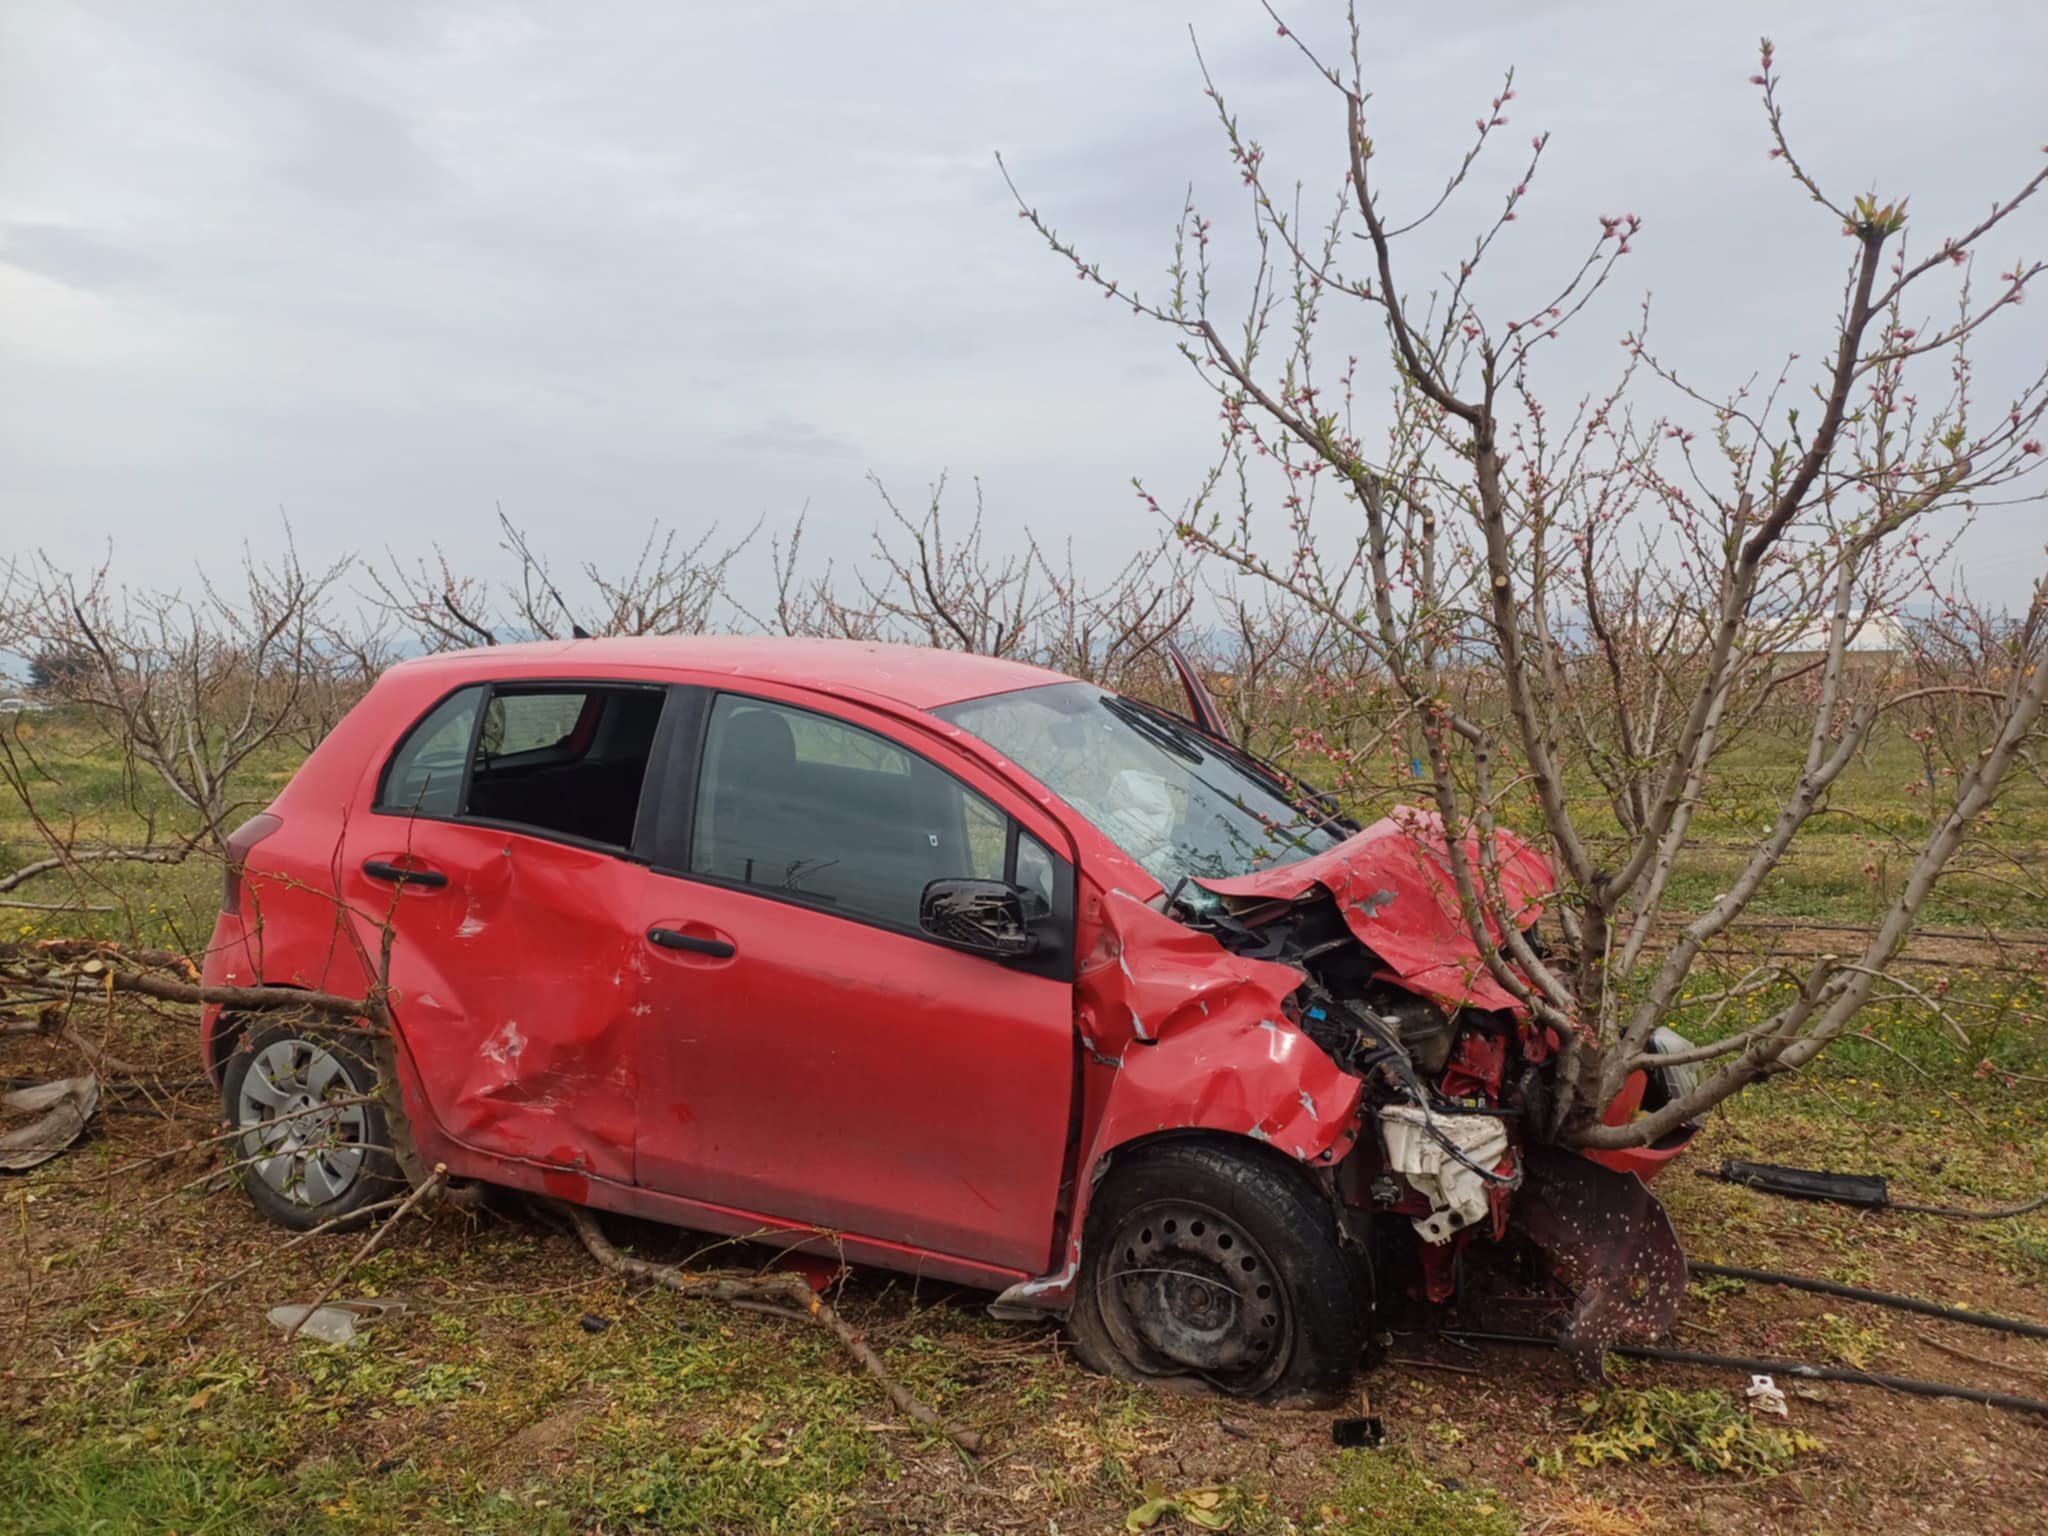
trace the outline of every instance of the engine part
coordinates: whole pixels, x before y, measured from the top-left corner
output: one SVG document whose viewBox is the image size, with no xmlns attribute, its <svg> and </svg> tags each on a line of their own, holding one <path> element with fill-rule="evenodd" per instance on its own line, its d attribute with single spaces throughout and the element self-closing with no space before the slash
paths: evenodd
<svg viewBox="0 0 2048 1536">
<path fill-rule="evenodd" d="M 1426 1243 L 1446 1244 L 1457 1232 L 1486 1218 L 1491 1208 L 1487 1177 L 1482 1170 L 1497 1169 L 1508 1155 L 1508 1136 L 1500 1120 L 1484 1116 L 1435 1116 L 1417 1105 L 1389 1105 L 1378 1110 L 1389 1167 L 1430 1203 L 1429 1214 L 1412 1219 L 1414 1228 Z"/>
<path fill-rule="evenodd" d="M 1430 999 L 1387 986 L 1378 986 L 1360 1002 L 1392 1026 L 1399 1041 L 1419 1071 L 1432 1078 L 1443 1071 L 1449 1059 L 1458 1030 L 1452 1015 Z"/>
</svg>

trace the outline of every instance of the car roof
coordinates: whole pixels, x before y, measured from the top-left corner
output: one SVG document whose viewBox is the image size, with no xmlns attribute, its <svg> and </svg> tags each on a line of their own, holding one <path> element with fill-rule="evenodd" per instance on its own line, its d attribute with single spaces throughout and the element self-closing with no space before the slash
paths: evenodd
<svg viewBox="0 0 2048 1536">
<path fill-rule="evenodd" d="M 724 675 L 838 692 L 862 693 L 923 711 L 991 694 L 1073 680 L 1061 673 L 1004 658 L 901 644 L 829 638 L 729 635 L 672 635 L 519 643 L 436 654 L 400 664 L 407 669 L 433 670 L 468 676 L 590 675 L 595 670 L 613 668 Z"/>
</svg>

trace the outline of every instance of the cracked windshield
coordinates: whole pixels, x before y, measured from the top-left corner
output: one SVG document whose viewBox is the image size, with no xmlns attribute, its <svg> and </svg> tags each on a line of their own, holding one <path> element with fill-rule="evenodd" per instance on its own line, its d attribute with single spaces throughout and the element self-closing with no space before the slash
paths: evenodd
<svg viewBox="0 0 2048 1536">
<path fill-rule="evenodd" d="M 1223 878 L 1306 857 L 1337 845 L 1345 835 L 1320 813 L 1299 809 L 1282 789 L 1185 724 L 1152 709 L 1075 681 L 970 700 L 935 712 L 1003 752 L 1079 811 L 1170 891 L 1185 879 Z"/>
</svg>

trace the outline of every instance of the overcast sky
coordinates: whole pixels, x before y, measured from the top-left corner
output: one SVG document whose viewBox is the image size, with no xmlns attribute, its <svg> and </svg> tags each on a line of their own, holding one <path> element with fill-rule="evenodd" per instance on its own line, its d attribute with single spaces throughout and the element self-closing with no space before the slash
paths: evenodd
<svg viewBox="0 0 2048 1536">
<path fill-rule="evenodd" d="M 807 500 L 819 553 L 857 551 L 877 515 L 868 470 L 911 499 L 938 470 L 982 479 L 992 517 L 1112 555 L 1153 536 L 1128 482 L 1141 475 L 1169 501 L 1193 484 L 1213 440 L 1214 411 L 1162 332 L 1087 294 L 1018 220 L 992 156 L 1000 148 L 1032 201 L 1106 267 L 1155 288 L 1190 179 L 1228 237 L 1239 206 L 1188 43 L 1188 24 L 1280 181 L 1302 175 L 1320 203 L 1342 147 L 1339 105 L 1251 3 L 778 4 L 18 3 L 0 7 L 0 544 L 87 562 L 111 539 L 123 574 L 151 580 L 239 539 L 274 544 L 281 506 L 314 554 L 389 544 L 490 561 L 496 501 L 559 558 L 617 555 L 653 521 L 785 528 Z M 1559 401 L 1605 379 L 1642 293 L 1654 289 L 1660 347 L 1712 392 L 1826 344 L 1845 243 L 1770 162 L 1750 76 L 1760 32 L 1774 35 L 1801 154 L 1831 187 L 1912 196 L 1913 228 L 1931 242 L 2031 174 L 2048 139 L 2048 6 L 2038 1 L 1686 5 L 1523 3 L 1368 7 L 1375 130 L 1390 204 L 1413 209 L 1441 184 L 1505 67 L 1518 66 L 1509 154 L 1483 174 L 1490 189 L 1515 175 L 1530 131 L 1553 130 L 1549 159 L 1493 291 L 1527 301 L 1583 246 L 1599 213 L 1637 212 L 1647 224 L 1615 290 L 1546 367 Z M 1962 555 L 1979 593 L 2012 602 L 2039 561 L 2044 519 L 2034 507 L 1989 518 Z M 2036 302 L 1983 353 L 1987 388 L 2048 357 L 2048 303 Z M 2048 214 L 2028 213 L 1985 256 L 2048 253 Z M 1296 4 L 1297 29 L 1334 43 L 1328 4 Z"/>
</svg>

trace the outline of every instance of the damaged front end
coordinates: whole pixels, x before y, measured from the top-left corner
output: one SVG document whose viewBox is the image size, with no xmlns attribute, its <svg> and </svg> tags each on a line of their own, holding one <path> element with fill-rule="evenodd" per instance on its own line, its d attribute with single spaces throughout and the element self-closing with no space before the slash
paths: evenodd
<svg viewBox="0 0 2048 1536">
<path fill-rule="evenodd" d="M 1489 948 L 1518 933 L 1542 954 L 1537 925 L 1557 886 L 1548 861 L 1526 841 L 1498 832 L 1484 851 L 1502 931 L 1476 942 L 1456 894 L 1443 821 L 1407 808 L 1360 829 L 1329 798 L 1227 741 L 1223 717 L 1185 656 L 1169 653 L 1190 694 L 1185 717 L 1071 681 L 966 701 L 939 712 L 1072 809 L 1080 823 L 1075 984 L 1078 1095 L 1048 1270 L 1004 1292 L 997 1309 L 1075 1312 L 1106 1285 L 1151 1283 L 1163 1272 L 1143 1234 L 1112 1252 L 1100 1191 L 1116 1206 L 1124 1169 L 1142 1169 L 1176 1141 L 1227 1148 L 1247 1166 L 1271 1160 L 1240 1145 L 1247 1138 L 1307 1169 L 1336 1207 L 1334 1242 L 1391 1251 L 1392 1267 L 1374 1257 L 1375 1291 L 1385 1298 L 1389 1269 L 1404 1269 L 1413 1295 L 1437 1303 L 1456 1295 L 1467 1255 L 1534 1251 L 1546 1275 L 1576 1298 L 1567 1341 L 1583 1361 L 1596 1361 L 1620 1331 L 1657 1333 L 1672 1320 L 1684 1264 L 1667 1220 L 1642 1183 L 1692 1137 L 1684 1126 L 1655 1146 L 1582 1155 L 1553 1146 L 1561 1040 L 1489 966 Z M 1634 1073 L 1604 1116 L 1617 1125 L 1670 1101 L 1680 1087 L 1672 1073 Z M 1189 1309 L 1218 1277 L 1189 1280 Z"/>
<path fill-rule="evenodd" d="M 1684 1286 L 1684 1258 L 1667 1217 L 1644 1183 L 1691 1140 L 1698 1127 L 1684 1126 L 1653 1147 L 1590 1155 L 1548 1144 L 1559 1040 L 1499 984 L 1458 913 L 1440 822 L 1423 812 L 1398 812 L 1313 858 L 1235 878 L 1194 882 L 1177 893 L 1170 910 L 1181 923 L 1218 941 L 1235 959 L 1285 967 L 1303 980 L 1286 1005 L 1289 1021 L 1359 1087 L 1353 1145 L 1331 1171 L 1335 1193 L 1421 1299 L 1440 1304 L 1456 1295 L 1467 1256 L 1533 1254 L 1544 1277 L 1573 1300 L 1562 1343 L 1581 1369 L 1593 1372 L 1620 1335 L 1656 1336 L 1671 1326 Z M 1546 861 L 1528 844 L 1498 833 L 1503 888 L 1518 924 L 1531 936 L 1554 881 Z M 1604 1118 L 1618 1124 L 1684 1090 L 1681 1068 L 1633 1076 Z M 1685 1042 L 1664 1031 L 1659 1047 L 1678 1050 Z"/>
</svg>

